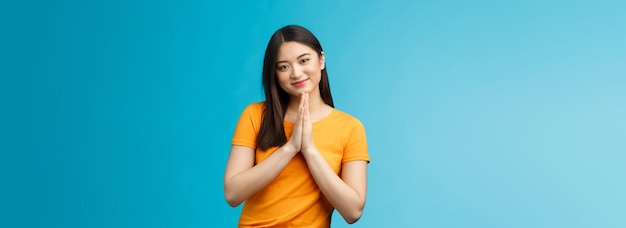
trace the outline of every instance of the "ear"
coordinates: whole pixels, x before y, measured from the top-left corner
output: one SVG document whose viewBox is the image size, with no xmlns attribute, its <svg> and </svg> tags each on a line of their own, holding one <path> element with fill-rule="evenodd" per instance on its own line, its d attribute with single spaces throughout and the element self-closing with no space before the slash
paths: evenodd
<svg viewBox="0 0 626 228">
<path fill-rule="evenodd" d="M 322 50 L 320 57 L 320 64 L 321 70 L 324 70 L 325 68 L 325 54 Z"/>
</svg>

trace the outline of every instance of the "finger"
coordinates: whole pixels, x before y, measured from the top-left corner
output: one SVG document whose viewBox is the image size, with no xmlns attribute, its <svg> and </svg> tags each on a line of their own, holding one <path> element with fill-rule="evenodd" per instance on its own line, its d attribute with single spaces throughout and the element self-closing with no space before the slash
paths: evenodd
<svg viewBox="0 0 626 228">
<path fill-rule="evenodd" d="M 306 120 L 308 120 L 309 114 L 309 106 L 308 97 L 308 93 L 304 93 L 304 103 L 305 111 L 304 115 Z"/>
<path fill-rule="evenodd" d="M 299 102 L 298 110 L 296 118 L 296 123 L 297 125 L 300 121 L 304 111 L 303 98 L 304 95 L 301 95 L 300 104 Z"/>
<path fill-rule="evenodd" d="M 309 97 L 309 93 L 306 93 L 305 98 L 305 109 L 306 107 L 305 112 L 306 120 L 309 121 L 310 119 L 310 111 L 309 107 L 310 109 Z"/>
<path fill-rule="evenodd" d="M 303 149 L 310 148 L 312 145 L 312 124 L 310 114 L 311 116 L 310 110 L 310 106 L 309 93 L 305 93 L 304 100 L 304 111 L 303 122 L 302 145 Z"/>
<path fill-rule="evenodd" d="M 304 116 L 305 118 L 307 111 L 308 113 L 308 106 L 306 102 L 306 93 L 302 93 L 301 96 L 300 102 L 300 106 L 302 110 L 301 117 L 301 121 L 304 121 Z"/>
</svg>

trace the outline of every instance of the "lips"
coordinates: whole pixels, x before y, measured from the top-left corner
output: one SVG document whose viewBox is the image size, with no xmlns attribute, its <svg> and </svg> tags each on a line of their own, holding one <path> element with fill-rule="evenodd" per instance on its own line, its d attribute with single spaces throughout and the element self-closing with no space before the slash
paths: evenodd
<svg viewBox="0 0 626 228">
<path fill-rule="evenodd" d="M 291 83 L 293 85 L 296 87 L 300 87 L 305 85 L 308 80 L 309 79 L 305 79 Z"/>
</svg>

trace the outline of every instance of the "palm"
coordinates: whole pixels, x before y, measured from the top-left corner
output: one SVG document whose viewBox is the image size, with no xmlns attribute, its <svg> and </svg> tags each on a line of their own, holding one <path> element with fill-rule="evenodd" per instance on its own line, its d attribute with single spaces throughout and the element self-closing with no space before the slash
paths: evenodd
<svg viewBox="0 0 626 228">
<path fill-rule="evenodd" d="M 310 119 L 308 93 L 303 93 L 301 97 L 300 103 L 296 119 L 291 138 L 288 143 L 293 149 L 299 152 L 311 149 L 315 145 L 313 144 L 312 129 L 312 123 Z"/>
</svg>

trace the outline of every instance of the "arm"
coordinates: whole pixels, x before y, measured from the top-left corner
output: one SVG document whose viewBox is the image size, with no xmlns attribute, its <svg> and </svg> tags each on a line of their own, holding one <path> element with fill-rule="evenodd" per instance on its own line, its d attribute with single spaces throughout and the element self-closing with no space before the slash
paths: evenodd
<svg viewBox="0 0 626 228">
<path fill-rule="evenodd" d="M 337 176 L 320 153 L 316 151 L 308 153 L 303 153 L 310 171 L 317 184 L 325 196 L 341 215 L 347 223 L 352 224 L 359 220 L 362 214 L 365 203 L 367 183 L 367 161 L 354 161 L 343 163 L 341 171 L 341 177 Z"/>
<path fill-rule="evenodd" d="M 254 165 L 255 157 L 255 148 L 235 145 L 232 146 L 226 168 L 224 179 L 224 192 L 226 200 L 230 206 L 237 206 L 271 182 L 285 167 L 300 150 L 302 137 L 301 125 L 300 123 L 302 108 L 300 107 L 298 113 L 292 136 L 287 143 L 278 149 L 257 165 Z"/>
<path fill-rule="evenodd" d="M 249 147 L 233 145 L 227 163 L 224 180 L 224 192 L 226 200 L 230 206 L 234 207 L 239 205 L 255 193 L 264 187 L 276 177 L 290 161 L 298 151 L 295 150 L 288 146 L 281 147 L 263 161 L 255 166 L 254 164 L 255 156 L 255 150 Z"/>
<path fill-rule="evenodd" d="M 352 224 L 359 220 L 362 214 L 365 203 L 367 183 L 367 161 L 352 161 L 343 163 L 341 170 L 341 177 L 337 176 L 324 158 L 315 146 L 313 142 L 312 123 L 310 118 L 308 94 L 304 94 L 303 110 L 301 119 L 302 133 L 302 138 L 301 149 L 310 171 L 318 186 L 324 195 L 342 216 L 347 223 Z"/>
</svg>

